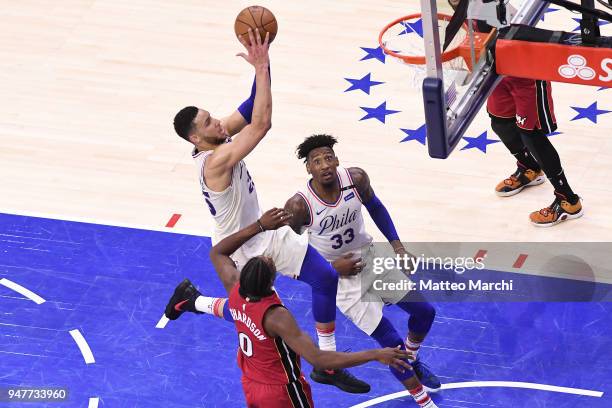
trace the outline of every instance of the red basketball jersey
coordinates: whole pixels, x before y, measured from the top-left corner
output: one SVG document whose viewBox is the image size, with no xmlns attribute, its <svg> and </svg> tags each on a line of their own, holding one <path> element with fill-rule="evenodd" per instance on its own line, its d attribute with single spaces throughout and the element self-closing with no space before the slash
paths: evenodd
<svg viewBox="0 0 612 408">
<path fill-rule="evenodd" d="M 235 322 L 235 326 L 239 337 L 238 364 L 243 373 L 243 378 L 265 384 L 286 384 L 297 381 L 302 377 L 299 357 L 280 337 L 272 338 L 263 330 L 263 319 L 269 308 L 276 306 L 284 307 L 278 295 L 275 293 L 256 302 L 249 302 L 239 294 L 239 284 L 236 284 L 229 295 L 229 308 Z"/>
</svg>

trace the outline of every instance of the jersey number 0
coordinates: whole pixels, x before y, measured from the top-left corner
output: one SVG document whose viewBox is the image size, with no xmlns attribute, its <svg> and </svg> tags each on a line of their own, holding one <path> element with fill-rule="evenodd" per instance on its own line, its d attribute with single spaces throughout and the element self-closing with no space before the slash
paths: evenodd
<svg viewBox="0 0 612 408">
<path fill-rule="evenodd" d="M 243 333 L 239 333 L 239 345 L 241 350 L 247 357 L 251 357 L 253 354 L 253 347 L 251 339 L 245 334 Z"/>
</svg>

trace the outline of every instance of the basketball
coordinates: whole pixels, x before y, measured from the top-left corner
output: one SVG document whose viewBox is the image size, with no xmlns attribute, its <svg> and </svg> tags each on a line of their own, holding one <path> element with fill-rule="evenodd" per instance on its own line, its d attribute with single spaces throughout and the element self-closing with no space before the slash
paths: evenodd
<svg viewBox="0 0 612 408">
<path fill-rule="evenodd" d="M 262 42 L 265 40 L 266 32 L 270 32 L 269 39 L 269 43 L 272 43 L 276 35 L 278 28 L 277 22 L 273 13 L 267 8 L 260 6 L 251 6 L 242 10 L 238 15 L 235 21 L 234 28 L 236 36 L 239 37 L 245 34 L 247 43 L 248 43 L 248 29 L 257 30 L 261 38 Z"/>
</svg>

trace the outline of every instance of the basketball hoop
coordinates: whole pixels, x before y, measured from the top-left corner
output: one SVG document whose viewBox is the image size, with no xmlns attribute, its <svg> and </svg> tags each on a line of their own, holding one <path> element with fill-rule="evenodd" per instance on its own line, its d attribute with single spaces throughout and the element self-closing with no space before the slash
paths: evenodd
<svg viewBox="0 0 612 408">
<path fill-rule="evenodd" d="M 425 42 L 423 38 L 415 39 L 413 34 L 423 37 L 415 27 L 421 16 L 420 12 L 396 19 L 384 27 L 379 34 L 379 43 L 383 51 L 388 55 L 412 67 L 415 75 L 415 79 L 421 79 L 426 76 L 425 71 Z M 465 80 L 474 67 L 473 61 L 479 61 L 484 50 L 494 34 L 495 30 L 489 33 L 473 32 L 473 44 L 470 40 L 468 25 L 464 23 L 446 51 L 442 52 L 441 57 L 443 69 L 453 78 L 448 78 L 452 81 L 461 76 Z M 447 27 L 452 16 L 445 14 L 437 13 L 439 38 L 443 39 Z M 475 60 L 472 60 L 472 52 Z"/>
</svg>

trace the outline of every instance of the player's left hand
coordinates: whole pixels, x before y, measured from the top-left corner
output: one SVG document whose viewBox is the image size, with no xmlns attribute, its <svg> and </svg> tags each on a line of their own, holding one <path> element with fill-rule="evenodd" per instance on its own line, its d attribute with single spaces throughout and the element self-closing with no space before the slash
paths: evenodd
<svg viewBox="0 0 612 408">
<path fill-rule="evenodd" d="M 288 224 L 291 219 L 291 214 L 283 209 L 276 208 L 272 208 L 263 214 L 259 221 L 264 230 L 274 230 Z"/>
<path fill-rule="evenodd" d="M 401 372 L 405 372 L 407 370 L 413 370 L 409 363 L 404 360 L 411 355 L 405 350 L 401 350 L 399 345 L 395 348 L 387 348 L 375 350 L 377 354 L 376 360 L 383 364 L 390 366 Z"/>
</svg>

